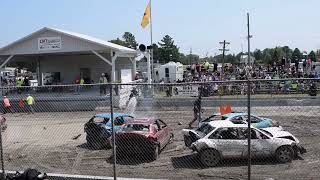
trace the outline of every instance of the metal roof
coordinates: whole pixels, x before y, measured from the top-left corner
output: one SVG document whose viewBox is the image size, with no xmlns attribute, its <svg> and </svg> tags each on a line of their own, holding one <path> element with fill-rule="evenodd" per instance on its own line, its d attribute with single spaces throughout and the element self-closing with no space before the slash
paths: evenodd
<svg viewBox="0 0 320 180">
<path fill-rule="evenodd" d="M 208 123 L 213 127 L 220 128 L 227 127 L 225 128 L 230 127 L 240 127 L 245 128 L 249 125 L 243 124 L 235 124 L 230 121 L 222 120 L 215 120 L 217 121 L 212 121 Z"/>
<path fill-rule="evenodd" d="M 119 45 L 103 40 L 97 38 L 82 34 L 74 32 L 64 30 L 53 28 L 51 28 L 45 27 L 35 32 L 20 39 L 1 48 L 0 47 L 0 51 L 2 51 L 9 48 L 10 47 L 19 43 L 30 38 L 31 38 L 36 35 L 42 33 L 46 31 L 50 31 L 58 33 L 71 37 L 86 41 L 92 43 L 102 46 L 125 53 L 129 53 L 136 54 L 137 52 L 136 50 Z"/>
</svg>

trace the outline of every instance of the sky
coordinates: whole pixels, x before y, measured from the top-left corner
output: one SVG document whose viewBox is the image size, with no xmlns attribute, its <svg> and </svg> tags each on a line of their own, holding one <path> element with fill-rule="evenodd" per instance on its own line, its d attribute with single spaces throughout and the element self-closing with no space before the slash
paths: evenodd
<svg viewBox="0 0 320 180">
<path fill-rule="evenodd" d="M 250 13 L 250 30 L 253 37 L 251 41 L 251 49 L 261 49 L 287 45 L 293 48 L 297 47 L 301 50 L 309 51 L 320 49 L 320 26 L 318 9 L 320 5 L 320 0 L 195 0 L 152 0 L 153 30 L 153 41 L 158 42 L 166 35 L 170 35 L 183 53 L 189 54 L 191 48 L 193 54 L 197 54 L 203 57 L 217 55 L 221 46 L 219 42 L 225 40 L 229 42 L 230 53 L 236 53 L 247 50 L 247 29 L 246 14 Z M 150 35 L 149 28 L 142 29 L 140 23 L 148 0 L 42 0 L 0 0 L 0 16 L 2 27 L 0 31 L 0 47 L 4 46 L 9 43 L 25 36 L 44 27 L 52 27 L 85 34 L 106 40 L 116 39 L 127 31 L 133 33 L 139 43 L 150 44 Z"/>
</svg>

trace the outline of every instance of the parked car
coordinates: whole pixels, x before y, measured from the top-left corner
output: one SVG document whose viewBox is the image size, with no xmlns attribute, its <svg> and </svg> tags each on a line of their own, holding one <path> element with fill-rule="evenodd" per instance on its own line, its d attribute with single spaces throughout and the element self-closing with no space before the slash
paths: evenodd
<svg viewBox="0 0 320 180">
<path fill-rule="evenodd" d="M 224 115 L 220 115 L 220 113 L 214 114 L 211 116 L 205 119 L 199 123 L 199 128 L 203 122 L 204 123 L 216 120 L 227 120 L 232 122 L 236 124 L 246 123 L 247 125 L 248 115 L 247 113 L 239 112 L 232 112 L 234 113 L 229 113 Z M 279 126 L 279 123 L 269 118 L 260 117 L 255 115 L 252 115 L 251 113 L 251 125 L 256 128 L 260 128 L 277 127 L 281 128 L 283 127 Z"/>
<path fill-rule="evenodd" d="M 86 134 L 86 140 L 89 145 L 96 148 L 101 148 L 106 146 L 110 146 L 110 138 L 112 134 L 112 128 L 111 113 L 101 113 L 103 114 L 98 114 L 92 117 L 84 126 L 84 130 Z M 133 119 L 133 117 L 127 114 L 118 113 L 114 113 L 113 117 L 114 119 L 114 125 L 115 132 L 116 132 L 121 129 L 127 120 L 132 119 Z"/>
<path fill-rule="evenodd" d="M 160 119 L 149 118 L 147 119 L 135 119 L 127 121 L 124 126 L 121 130 L 117 132 L 116 141 L 117 152 L 120 156 L 132 154 L 150 154 L 152 160 L 156 160 L 159 154 L 164 147 L 169 143 L 173 141 L 173 135 L 172 131 L 165 122 Z"/>
<path fill-rule="evenodd" d="M 209 167 L 216 166 L 222 159 L 231 158 L 246 158 L 248 153 L 247 148 L 248 129 L 246 124 L 235 124 L 229 121 L 211 121 L 211 122 L 204 124 L 199 128 L 195 130 L 183 130 L 184 136 L 190 136 L 193 141 L 194 141 L 189 148 L 198 152 L 202 164 Z M 267 129 L 258 129 L 252 127 L 251 132 L 251 154 L 253 158 L 273 157 L 281 163 L 286 163 L 290 162 L 299 155 L 307 152 L 299 143 L 298 139 L 290 133 L 286 131 L 281 131 L 274 129 L 270 131 Z"/>
</svg>

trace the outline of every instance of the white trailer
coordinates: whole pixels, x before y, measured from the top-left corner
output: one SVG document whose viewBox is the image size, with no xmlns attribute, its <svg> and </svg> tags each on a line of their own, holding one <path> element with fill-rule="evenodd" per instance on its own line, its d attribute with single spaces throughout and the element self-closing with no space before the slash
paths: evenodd
<svg viewBox="0 0 320 180">
<path fill-rule="evenodd" d="M 164 80 L 166 82 L 177 82 L 178 80 L 182 81 L 183 79 L 183 65 L 181 63 L 177 62 L 170 62 L 166 64 L 160 66 L 158 74 L 159 76 L 159 80 Z"/>
</svg>

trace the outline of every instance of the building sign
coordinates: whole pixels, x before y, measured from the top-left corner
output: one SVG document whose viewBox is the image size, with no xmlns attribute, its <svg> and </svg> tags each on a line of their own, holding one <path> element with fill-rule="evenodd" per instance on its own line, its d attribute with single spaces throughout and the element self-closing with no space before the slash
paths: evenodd
<svg viewBox="0 0 320 180">
<path fill-rule="evenodd" d="M 38 50 L 41 51 L 59 50 L 63 47 L 62 46 L 61 37 L 40 37 L 42 38 L 38 38 Z"/>
<path fill-rule="evenodd" d="M 198 86 L 180 86 L 173 88 L 173 92 L 174 90 L 173 94 L 177 96 L 190 96 L 195 97 L 199 95 Z"/>
</svg>

